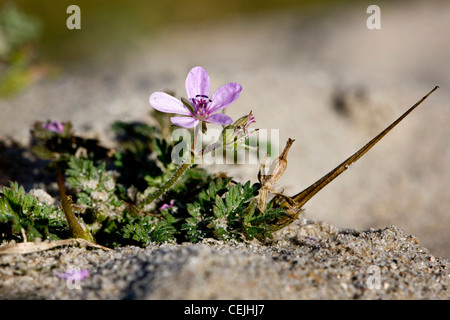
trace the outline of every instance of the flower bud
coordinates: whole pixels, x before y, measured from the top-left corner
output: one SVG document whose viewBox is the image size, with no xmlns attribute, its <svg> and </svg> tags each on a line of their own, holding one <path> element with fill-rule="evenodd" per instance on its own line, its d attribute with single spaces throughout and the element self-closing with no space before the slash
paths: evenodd
<svg viewBox="0 0 450 320">
<path fill-rule="evenodd" d="M 237 120 L 232 124 L 224 127 L 221 136 L 221 145 L 226 149 L 236 149 L 245 144 L 245 140 L 253 133 L 257 130 L 255 129 L 249 132 L 248 128 L 251 123 L 255 122 L 254 116 L 252 115 L 252 111 L 247 115 L 242 117 Z"/>
<path fill-rule="evenodd" d="M 59 134 L 63 132 L 64 130 L 64 126 L 61 122 L 57 121 L 47 121 L 46 123 L 42 124 L 42 126 L 45 130 Z"/>
</svg>

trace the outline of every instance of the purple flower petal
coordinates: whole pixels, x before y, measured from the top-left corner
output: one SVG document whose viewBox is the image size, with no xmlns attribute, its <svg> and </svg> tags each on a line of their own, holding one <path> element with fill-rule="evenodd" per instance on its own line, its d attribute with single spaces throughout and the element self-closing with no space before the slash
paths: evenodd
<svg viewBox="0 0 450 320">
<path fill-rule="evenodd" d="M 178 113 L 189 117 L 171 117 L 172 123 L 178 126 L 186 128 L 193 128 L 202 121 L 222 125 L 227 125 L 233 122 L 229 116 L 222 114 L 214 114 L 230 105 L 239 97 L 242 87 L 237 83 L 229 83 L 219 88 L 210 99 L 210 79 L 208 74 L 203 67 L 198 66 L 191 69 L 186 78 L 185 86 L 186 88 L 188 99 L 181 101 L 167 94 L 160 92 L 153 93 L 149 100 L 151 105 L 157 110 L 167 113 Z"/>
<path fill-rule="evenodd" d="M 43 128 L 49 131 L 57 133 L 61 133 L 64 131 L 64 127 L 63 124 L 58 121 L 51 121 L 53 122 L 48 122 L 42 125 Z"/>
<path fill-rule="evenodd" d="M 199 120 L 192 117 L 171 117 L 171 120 L 173 124 L 181 127 L 188 128 L 192 128 L 196 126 L 199 122 Z"/>
<path fill-rule="evenodd" d="M 162 112 L 169 113 L 173 113 L 185 115 L 191 115 L 190 111 L 185 107 L 181 101 L 168 94 L 161 92 L 154 92 L 150 97 L 149 101 L 152 107 L 157 110 Z"/>
<path fill-rule="evenodd" d="M 57 277 L 61 279 L 65 279 L 76 280 L 80 281 L 89 276 L 89 272 L 87 269 L 79 270 L 75 270 L 69 269 L 68 271 L 64 273 L 60 273 L 56 271 L 54 272 Z"/>
<path fill-rule="evenodd" d="M 160 208 L 161 210 L 165 210 L 174 206 L 175 201 L 173 198 L 170 202 L 170 204 L 164 203 Z"/>
<path fill-rule="evenodd" d="M 211 99 L 212 101 L 208 108 L 208 113 L 213 113 L 222 109 L 228 106 L 234 102 L 239 96 L 242 89 L 241 85 L 237 83 L 229 83 L 222 86 L 215 91 Z"/>
<path fill-rule="evenodd" d="M 231 117 L 225 114 L 220 113 L 216 113 L 216 114 L 211 115 L 204 120 L 207 122 L 222 125 L 227 125 L 232 123 L 233 121 Z"/>
<path fill-rule="evenodd" d="M 192 68 L 186 78 L 185 84 L 187 95 L 189 99 L 194 98 L 199 95 L 209 96 L 210 92 L 210 79 L 208 74 L 202 67 L 198 66 L 193 68 Z"/>
</svg>

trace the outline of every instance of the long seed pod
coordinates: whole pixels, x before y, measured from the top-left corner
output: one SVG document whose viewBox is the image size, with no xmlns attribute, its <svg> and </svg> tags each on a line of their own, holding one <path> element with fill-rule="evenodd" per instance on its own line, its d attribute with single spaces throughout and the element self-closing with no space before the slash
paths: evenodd
<svg viewBox="0 0 450 320">
<path fill-rule="evenodd" d="M 272 203 L 273 207 L 285 207 L 289 216 L 276 223 L 280 228 L 290 223 L 297 218 L 303 207 L 309 200 L 327 185 L 345 171 L 346 171 L 349 166 L 357 161 L 385 136 L 389 132 L 412 112 L 416 108 L 436 90 L 440 87 L 437 86 L 433 89 L 397 119 L 360 149 L 355 153 L 340 164 L 334 169 L 307 188 L 299 193 L 291 197 L 289 197 L 282 195 L 277 195 L 273 198 Z"/>
</svg>

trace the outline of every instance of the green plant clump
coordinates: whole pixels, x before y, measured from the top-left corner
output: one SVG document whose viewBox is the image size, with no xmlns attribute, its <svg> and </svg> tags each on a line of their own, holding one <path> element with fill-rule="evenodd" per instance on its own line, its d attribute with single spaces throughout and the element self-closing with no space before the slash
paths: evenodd
<svg viewBox="0 0 450 320">
<path fill-rule="evenodd" d="M 196 242 L 209 238 L 227 241 L 263 240 L 270 237 L 275 228 L 270 224 L 281 216 L 285 210 L 269 210 L 264 214 L 258 210 L 256 203 L 259 185 L 248 182 L 244 185 L 234 182 L 231 177 L 216 176 L 194 164 L 188 168 L 174 186 L 161 197 L 149 204 L 145 200 L 180 168 L 171 161 L 171 151 L 176 143 L 163 136 L 164 115 L 155 111 L 155 117 L 159 119 L 160 127 L 152 127 L 146 124 L 117 122 L 111 125 L 118 141 L 117 148 L 111 150 L 101 147 L 98 141 L 74 135 L 71 123 L 62 123 L 60 132 L 49 130 L 50 122 L 36 122 L 32 129 L 32 151 L 42 159 L 48 160 L 50 170 L 56 165 L 62 169 L 71 208 L 79 223 L 91 233 L 98 244 L 113 247 L 128 245 L 146 246 L 156 242 L 180 243 L 185 241 Z M 10 187 L 4 187 L 0 199 L 0 228 L 3 239 L 23 240 L 23 231 L 29 241 L 38 238 L 45 240 L 63 239 L 70 237 L 70 229 L 64 215 L 64 208 L 43 203 L 14 182 Z"/>
<path fill-rule="evenodd" d="M 0 239 L 22 241 L 38 239 L 53 240 L 75 237 L 109 247 L 132 245 L 145 247 L 153 243 L 168 243 L 196 242 L 211 238 L 224 241 L 241 242 L 255 239 L 263 242 L 272 238 L 273 232 L 285 227 L 297 219 L 305 203 L 360 158 L 434 91 L 436 87 L 377 136 L 329 173 L 301 192 L 291 197 L 273 191 L 274 186 L 285 171 L 287 164 L 287 154 L 294 140 L 288 139 L 285 149 L 270 166 L 261 165 L 258 175 L 258 183 L 247 182 L 242 184 L 223 174 L 213 174 L 200 167 L 196 161 L 211 152 L 218 156 L 225 156 L 227 150 L 235 151 L 240 147 L 251 149 L 245 142 L 257 130 L 250 130 L 249 125 L 255 122 L 252 112 L 233 122 L 231 118 L 223 113 L 215 113 L 237 99 L 241 89 L 240 84 L 232 83 L 222 86 L 215 102 L 205 95 L 209 90 L 209 78 L 202 67 L 194 67 L 187 77 L 189 99 L 177 100 L 166 93 L 156 92 L 149 99 L 154 109 L 152 115 L 157 121 L 157 127 L 143 123 L 116 122 L 112 126 L 117 142 L 113 149 L 103 147 L 96 139 L 88 139 L 75 135 L 71 124 L 56 121 L 36 122 L 31 131 L 31 149 L 36 156 L 47 161 L 49 169 L 55 172 L 61 206 L 45 203 L 23 189 L 17 182 L 12 182 L 9 187 L 3 187 L 0 196 Z M 193 134 L 183 145 L 189 147 L 182 152 L 181 163 L 173 160 L 179 158 L 178 147 L 181 141 L 171 140 L 173 127 L 171 121 L 178 126 L 192 128 Z M 221 125 L 218 141 L 205 146 L 198 142 L 207 129 L 206 121 Z M 186 117 L 171 117 L 165 113 L 184 113 Z"/>
<path fill-rule="evenodd" d="M 20 240 L 22 237 L 22 232 L 25 232 L 27 239 L 32 241 L 37 238 L 54 240 L 66 237 L 69 235 L 67 223 L 61 210 L 57 207 L 45 204 L 44 202 L 38 201 L 36 197 L 26 192 L 23 187 L 19 187 L 18 183 L 12 182 L 9 188 L 3 188 L 0 194 L 0 236 L 5 239 L 12 240 Z"/>
</svg>

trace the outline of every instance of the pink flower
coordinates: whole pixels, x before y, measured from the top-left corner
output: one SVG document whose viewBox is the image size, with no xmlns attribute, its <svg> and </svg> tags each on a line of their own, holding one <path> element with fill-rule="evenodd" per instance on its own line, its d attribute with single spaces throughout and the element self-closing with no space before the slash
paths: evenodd
<svg viewBox="0 0 450 320">
<path fill-rule="evenodd" d="M 62 123 L 58 121 L 54 121 L 50 122 L 50 121 L 42 125 L 43 128 L 49 131 L 57 133 L 62 133 L 64 129 L 64 127 Z"/>
<path fill-rule="evenodd" d="M 57 277 L 61 279 L 76 281 L 80 281 L 89 276 L 89 272 L 87 269 L 79 270 L 69 269 L 68 271 L 64 273 L 60 273 L 56 271 L 54 272 Z"/>
<path fill-rule="evenodd" d="M 160 208 L 162 210 L 164 210 L 170 208 L 174 206 L 175 201 L 173 198 L 170 202 L 170 204 L 168 204 L 164 203 Z"/>
<path fill-rule="evenodd" d="M 233 125 L 234 126 L 241 126 L 245 132 L 248 138 L 249 135 L 250 136 L 249 128 L 250 124 L 254 123 L 256 122 L 251 110 L 251 112 L 246 116 L 244 116 L 237 120 Z"/>
<path fill-rule="evenodd" d="M 177 113 L 188 117 L 171 117 L 172 123 L 178 126 L 186 128 L 193 128 L 201 121 L 222 125 L 227 125 L 233 122 L 230 116 L 217 112 L 231 105 L 239 96 L 242 89 L 241 85 L 237 83 L 229 83 L 222 86 L 214 92 L 210 99 L 210 77 L 202 67 L 198 66 L 192 69 L 187 76 L 185 84 L 188 100 L 185 99 L 181 101 L 163 92 L 156 92 L 151 95 L 149 101 L 152 107 L 159 111 L 167 113 Z"/>
</svg>

